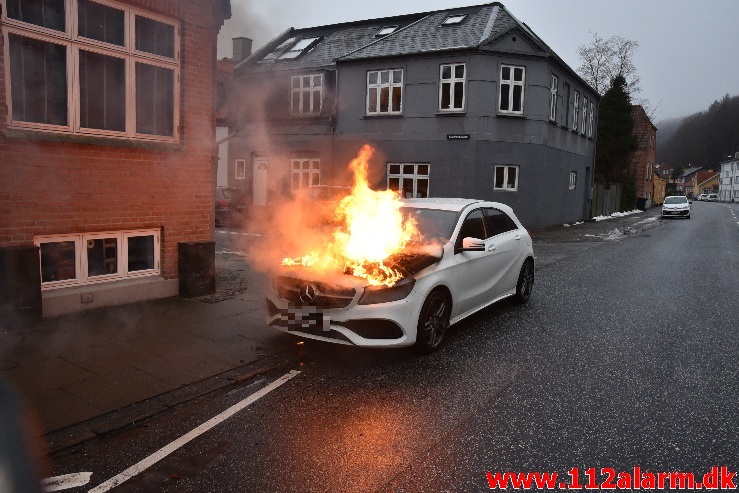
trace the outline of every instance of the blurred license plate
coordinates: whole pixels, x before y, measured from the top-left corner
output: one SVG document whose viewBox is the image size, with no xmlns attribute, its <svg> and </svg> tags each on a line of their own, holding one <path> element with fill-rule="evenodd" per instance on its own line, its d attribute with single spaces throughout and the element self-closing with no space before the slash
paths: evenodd
<svg viewBox="0 0 739 493">
<path fill-rule="evenodd" d="M 301 331 L 308 329 L 329 331 L 330 319 L 329 314 L 314 306 L 291 306 L 283 313 L 283 317 L 286 317 L 288 330 Z"/>
</svg>

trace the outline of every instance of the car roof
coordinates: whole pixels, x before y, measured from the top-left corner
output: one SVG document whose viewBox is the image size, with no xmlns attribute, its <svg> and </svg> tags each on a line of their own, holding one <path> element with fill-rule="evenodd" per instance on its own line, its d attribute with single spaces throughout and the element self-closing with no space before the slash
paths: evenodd
<svg viewBox="0 0 739 493">
<path fill-rule="evenodd" d="M 402 199 L 402 201 L 405 205 L 416 208 L 433 209 L 446 210 L 458 212 L 470 205 L 482 201 L 473 199 L 453 198 L 444 198 L 437 197 L 433 198 L 424 198 Z"/>
</svg>

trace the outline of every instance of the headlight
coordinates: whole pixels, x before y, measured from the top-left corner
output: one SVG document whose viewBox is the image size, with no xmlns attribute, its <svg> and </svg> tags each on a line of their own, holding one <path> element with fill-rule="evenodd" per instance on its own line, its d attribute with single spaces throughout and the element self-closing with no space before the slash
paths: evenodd
<svg viewBox="0 0 739 493">
<path fill-rule="evenodd" d="M 414 278 L 406 277 L 391 287 L 381 286 L 371 286 L 365 287 L 364 291 L 358 303 L 360 305 L 367 305 L 391 302 L 400 300 L 406 298 L 412 290 L 416 282 Z"/>
</svg>

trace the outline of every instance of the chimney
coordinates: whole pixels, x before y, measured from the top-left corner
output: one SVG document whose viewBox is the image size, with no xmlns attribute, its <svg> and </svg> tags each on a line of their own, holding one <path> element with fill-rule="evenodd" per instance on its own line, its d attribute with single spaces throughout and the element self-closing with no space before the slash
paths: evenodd
<svg viewBox="0 0 739 493">
<path fill-rule="evenodd" d="M 251 55 L 252 46 L 253 40 L 249 38 L 245 37 L 238 37 L 236 38 L 232 38 L 233 47 L 233 51 L 232 60 L 236 63 L 240 62 L 246 58 Z"/>
</svg>

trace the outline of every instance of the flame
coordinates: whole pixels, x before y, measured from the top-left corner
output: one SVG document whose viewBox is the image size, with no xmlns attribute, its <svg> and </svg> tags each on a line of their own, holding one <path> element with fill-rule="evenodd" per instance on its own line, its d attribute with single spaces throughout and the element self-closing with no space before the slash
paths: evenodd
<svg viewBox="0 0 739 493">
<path fill-rule="evenodd" d="M 384 264 L 385 260 L 392 255 L 403 251 L 408 243 L 418 234 L 416 223 L 412 218 L 404 219 L 400 210 L 402 203 L 397 193 L 391 190 L 375 191 L 369 188 L 367 176 L 368 172 L 368 164 L 374 151 L 370 145 L 364 145 L 356 158 L 351 161 L 349 168 L 354 174 L 354 184 L 350 194 L 343 198 L 334 213 L 336 220 L 342 225 L 335 229 L 325 247 L 319 251 L 314 250 L 302 257 L 284 259 L 281 265 L 292 266 L 300 265 L 321 272 L 336 270 L 365 279 L 372 285 L 381 285 L 392 286 L 403 277 L 402 273 Z"/>
</svg>

